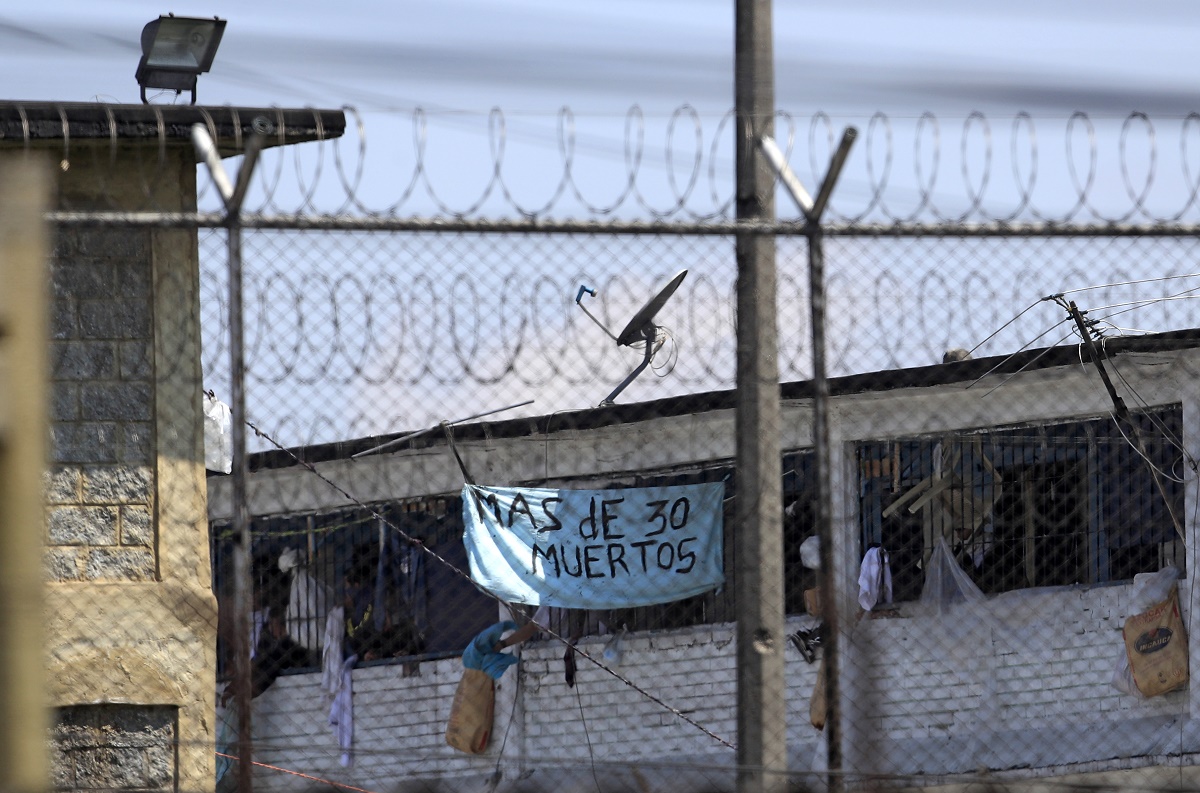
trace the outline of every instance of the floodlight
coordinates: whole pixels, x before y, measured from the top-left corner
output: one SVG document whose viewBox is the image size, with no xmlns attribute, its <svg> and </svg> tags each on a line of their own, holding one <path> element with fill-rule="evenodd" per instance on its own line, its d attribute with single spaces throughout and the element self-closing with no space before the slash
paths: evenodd
<svg viewBox="0 0 1200 793">
<path fill-rule="evenodd" d="M 141 35 L 142 56 L 136 71 L 136 78 L 140 86 L 142 103 L 147 103 L 146 88 L 172 90 L 177 94 L 187 90 L 191 91 L 191 104 L 195 104 L 197 79 L 199 74 L 209 71 L 227 21 L 215 18 L 176 17 L 172 14 L 151 21 L 144 28 Z"/>
</svg>

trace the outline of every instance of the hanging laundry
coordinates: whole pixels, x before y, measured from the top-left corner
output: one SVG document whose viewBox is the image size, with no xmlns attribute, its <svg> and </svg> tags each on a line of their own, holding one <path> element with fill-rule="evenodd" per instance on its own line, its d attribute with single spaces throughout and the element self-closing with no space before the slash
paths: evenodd
<svg viewBox="0 0 1200 793">
<path fill-rule="evenodd" d="M 495 649 L 500 642 L 503 633 L 517 629 L 517 623 L 510 621 L 504 621 L 493 625 L 483 631 L 474 638 L 463 652 L 462 661 L 465 668 L 483 671 L 495 680 L 500 679 L 509 666 L 518 662 L 517 656 Z"/>
<path fill-rule="evenodd" d="M 859 588 L 858 602 L 864 611 L 871 611 L 878 603 L 890 603 L 893 599 L 893 585 L 888 552 L 879 547 L 871 547 L 862 560 L 858 582 Z"/>
<path fill-rule="evenodd" d="M 322 674 L 321 681 L 322 689 L 332 697 L 337 695 L 342 683 L 341 669 L 344 660 L 343 647 L 343 640 L 345 613 L 343 607 L 336 607 L 329 611 L 327 618 L 322 649 Z"/>
<path fill-rule="evenodd" d="M 816 534 L 805 539 L 800 546 L 800 553 L 802 564 L 807 568 L 814 570 L 820 570 L 820 539 Z"/>
<path fill-rule="evenodd" d="M 607 643 L 602 653 L 602 658 L 607 666 L 611 668 L 618 666 L 621 662 L 623 657 L 622 644 L 622 640 L 627 630 L 624 625 L 620 632 L 613 635 Z"/>
<path fill-rule="evenodd" d="M 500 650 L 506 645 L 500 640 L 504 633 L 518 628 L 514 621 L 503 621 L 493 625 L 478 634 L 463 651 L 462 660 L 464 672 L 456 690 L 445 735 L 447 743 L 458 750 L 471 754 L 478 754 L 486 749 L 491 735 L 494 713 L 494 686 L 509 666 L 518 662 L 516 657 Z"/>
<path fill-rule="evenodd" d="M 353 763 L 353 707 L 352 670 L 357 660 L 357 656 L 351 656 L 341 663 L 339 674 L 339 685 L 330 707 L 328 722 L 333 727 L 341 751 L 339 761 L 343 767 L 350 767 Z"/>
<path fill-rule="evenodd" d="M 299 550 L 289 549 L 281 554 L 278 563 L 279 569 L 285 573 L 292 573 L 286 617 L 287 633 L 298 643 L 314 653 L 320 653 L 322 649 L 323 635 L 328 612 L 335 602 L 332 591 L 301 566 Z"/>
<path fill-rule="evenodd" d="M 566 683 L 569 688 L 573 688 L 575 684 L 577 671 L 575 656 L 575 650 L 573 646 L 568 645 L 565 651 L 563 659 L 564 663 L 564 678 Z"/>
</svg>

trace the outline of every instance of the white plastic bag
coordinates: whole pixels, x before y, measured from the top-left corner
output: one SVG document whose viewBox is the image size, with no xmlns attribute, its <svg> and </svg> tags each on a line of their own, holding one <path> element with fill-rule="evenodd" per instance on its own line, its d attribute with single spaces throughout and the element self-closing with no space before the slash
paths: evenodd
<svg viewBox="0 0 1200 793">
<path fill-rule="evenodd" d="M 610 638 L 605 647 L 602 653 L 602 657 L 608 667 L 613 668 L 619 666 L 623 658 L 622 641 L 627 629 L 623 626 L 621 630 Z"/>
<path fill-rule="evenodd" d="M 820 570 L 820 541 L 818 535 L 813 535 L 804 540 L 800 546 L 800 555 L 802 563 L 807 569 Z"/>
<path fill-rule="evenodd" d="M 938 614 L 947 614 L 955 604 L 965 603 L 972 604 L 982 604 L 985 600 L 985 596 L 958 563 L 944 537 L 940 537 L 933 550 L 925 570 L 925 581 L 919 601 L 922 606 Z"/>
<path fill-rule="evenodd" d="M 1181 571 L 1176 566 L 1167 566 L 1154 573 L 1143 573 L 1135 575 L 1131 592 L 1130 613 L 1135 614 L 1143 612 L 1166 599 L 1170 594 L 1171 589 L 1181 577 Z"/>
<path fill-rule="evenodd" d="M 232 468 L 232 436 L 231 414 L 229 406 L 206 393 L 203 397 L 205 456 L 205 469 L 229 474 Z"/>
</svg>

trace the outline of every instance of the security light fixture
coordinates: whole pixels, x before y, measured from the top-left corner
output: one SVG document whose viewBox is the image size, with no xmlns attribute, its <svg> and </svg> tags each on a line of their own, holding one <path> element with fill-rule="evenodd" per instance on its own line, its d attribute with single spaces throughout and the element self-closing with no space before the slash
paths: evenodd
<svg viewBox="0 0 1200 793">
<path fill-rule="evenodd" d="M 147 104 L 146 88 L 172 90 L 178 94 L 186 90 L 191 90 L 191 105 L 196 103 L 196 87 L 198 75 L 209 71 L 227 21 L 215 17 L 209 18 L 177 17 L 171 14 L 149 22 L 144 28 L 141 35 L 142 56 L 137 69 L 136 78 L 141 88 L 141 100 Z"/>
</svg>

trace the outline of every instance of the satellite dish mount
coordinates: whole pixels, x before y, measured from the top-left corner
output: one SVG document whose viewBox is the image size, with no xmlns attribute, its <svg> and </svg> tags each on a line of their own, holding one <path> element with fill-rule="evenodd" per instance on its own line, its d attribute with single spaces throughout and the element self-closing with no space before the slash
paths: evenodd
<svg viewBox="0 0 1200 793">
<path fill-rule="evenodd" d="M 685 268 L 679 272 L 665 285 L 655 293 L 629 321 L 619 335 L 614 336 L 581 302 L 584 294 L 596 295 L 596 290 L 582 285 L 577 293 L 576 304 L 620 346 L 632 346 L 640 341 L 644 342 L 644 357 L 640 364 L 601 402 L 600 406 L 612 405 L 619 394 L 642 373 L 651 362 L 660 345 L 656 344 L 659 326 L 654 322 L 654 318 L 683 281 L 688 272 Z"/>
</svg>

